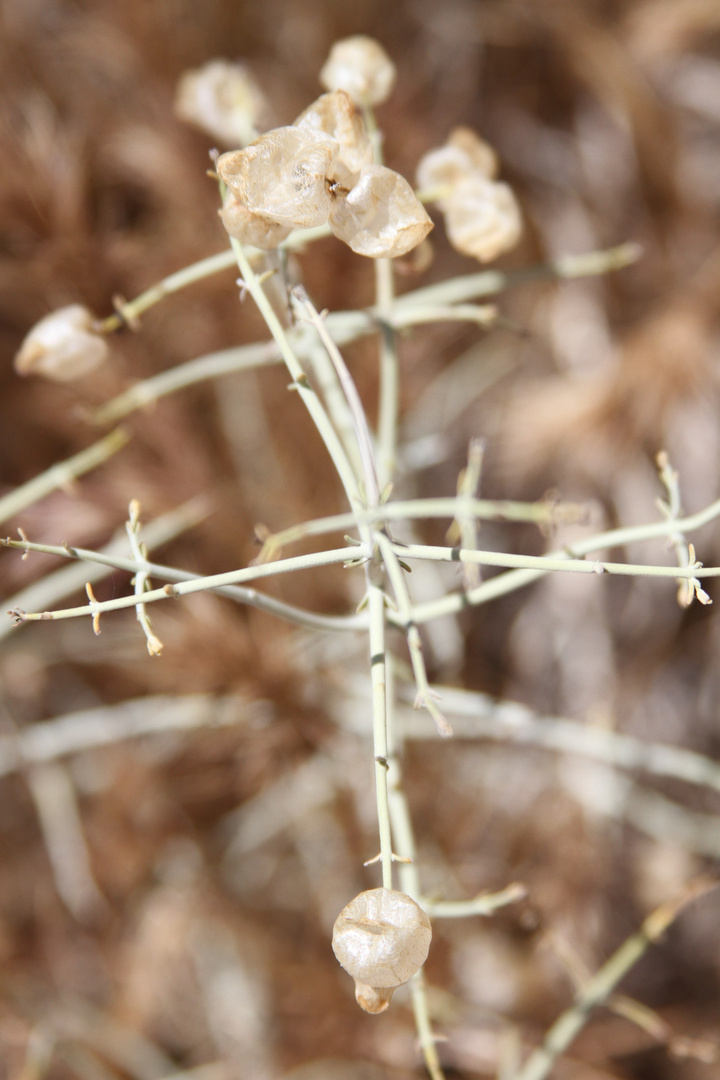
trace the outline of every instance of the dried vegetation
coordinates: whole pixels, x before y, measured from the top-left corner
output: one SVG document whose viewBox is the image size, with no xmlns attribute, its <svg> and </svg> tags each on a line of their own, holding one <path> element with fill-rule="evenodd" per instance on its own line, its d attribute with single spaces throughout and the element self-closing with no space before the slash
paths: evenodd
<svg viewBox="0 0 720 1080">
<path fill-rule="evenodd" d="M 240 304 L 232 270 L 188 288 L 112 339 L 112 360 L 70 385 L 17 377 L 11 362 L 29 328 L 51 310 L 80 303 L 100 315 L 178 268 L 224 248 L 216 186 L 207 178 L 209 138 L 173 116 L 173 95 L 182 73 L 218 56 L 243 59 L 268 97 L 263 129 L 289 124 L 320 92 L 317 77 L 334 40 L 357 31 L 377 36 L 398 64 L 397 89 L 380 113 L 388 164 L 412 180 L 418 160 L 462 124 L 483 132 L 523 208 L 525 235 L 506 268 L 638 240 L 644 257 L 617 275 L 556 284 L 532 280 L 501 297 L 503 325 L 488 332 L 456 322 L 431 326 L 402 340 L 403 497 L 453 494 L 470 438 L 484 437 L 483 497 L 534 500 L 554 488 L 566 499 L 591 503 L 592 530 L 653 521 L 660 490 L 654 456 L 664 448 L 679 475 L 684 511 L 695 513 L 720 495 L 719 302 L 720 12 L 714 0 L 380 2 L 180 0 L 3 0 L 0 4 L 0 447 L 6 492 L 95 441 L 90 412 L 136 381 L 197 356 L 268 336 L 250 300 Z M 207 593 L 157 606 L 152 619 L 165 651 L 151 658 L 131 610 L 104 617 L 99 638 L 88 621 L 26 625 L 5 636 L 0 655 L 0 1076 L 5 1080 L 161 1080 L 178 1074 L 200 1080 L 398 1080 L 422 1072 L 412 1018 L 401 990 L 381 1018 L 362 1015 L 329 946 L 334 918 L 354 894 L 378 885 L 377 868 L 361 866 L 377 849 L 364 638 L 293 630 L 269 614 Z M 491 696 L 469 700 L 448 690 L 441 705 L 457 728 L 456 740 L 434 741 L 432 721 L 409 712 L 405 775 L 426 892 L 457 900 L 521 880 L 529 896 L 489 919 L 437 920 L 426 972 L 443 1062 L 452 1076 L 513 1076 L 514 1053 L 525 1054 L 653 908 L 675 898 L 720 858 L 719 624 L 714 607 L 678 605 L 672 581 L 562 574 L 424 629 L 431 680 Z M 151 551 L 162 562 L 207 575 L 245 565 L 257 555 L 256 523 L 275 529 L 345 509 L 336 476 L 283 371 L 269 367 L 188 388 L 126 419 L 132 440 L 108 462 L 18 513 L 3 527 L 40 542 L 102 548 L 138 499 L 146 522 L 187 506 Z M 558 1080 L 710 1080 L 720 1067 L 720 921 L 716 892 L 698 899 L 633 969 L 613 1007 L 597 1012 L 554 1069 Z M 373 303 L 372 266 L 329 237 L 301 256 L 302 278 L 318 305 L 333 310 Z M 262 583 L 267 594 L 329 615 L 350 612 L 361 596 L 347 571 L 334 566 Z M 399 289 L 478 269 L 450 248 L 436 213 L 431 267 L 411 253 L 398 266 Z M 2 553 L 3 594 L 12 598 L 61 563 L 42 555 Z M 485 523 L 482 546 L 538 554 L 545 544 L 535 528 Z M 377 398 L 374 345 L 359 342 L 346 355 L 371 417 Z M 659 773 L 627 748 L 667 743 L 696 755 Z M 693 538 L 705 565 L 720 565 L 720 532 L 711 524 Z M 674 563 L 657 539 L 607 557 Z M 129 575 L 117 571 L 93 585 L 99 600 L 130 590 Z M 560 526 L 552 546 L 574 542 L 584 528 Z M 444 526 L 429 524 L 422 541 L 440 544 Z M 546 717 L 532 745 L 517 733 Z M 438 583 L 412 577 L 416 598 Z M 82 572 L 71 602 L 83 603 Z"/>
</svg>

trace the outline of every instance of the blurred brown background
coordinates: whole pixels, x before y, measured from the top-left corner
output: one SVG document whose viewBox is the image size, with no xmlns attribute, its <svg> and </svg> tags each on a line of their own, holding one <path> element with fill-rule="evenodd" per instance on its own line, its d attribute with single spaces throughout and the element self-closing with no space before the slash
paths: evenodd
<svg viewBox="0 0 720 1080">
<path fill-rule="evenodd" d="M 653 456 L 664 447 L 679 472 L 685 510 L 695 512 L 719 496 L 718 363 L 720 112 L 720 4 L 715 0 L 462 0 L 331 1 L 1 0 L 0 7 L 0 495 L 99 437 L 82 413 L 141 378 L 208 352 L 266 336 L 249 303 L 240 304 L 232 270 L 195 286 L 144 315 L 141 332 L 116 335 L 111 366 L 69 387 L 15 376 L 11 359 L 31 325 L 53 308 L 80 301 L 100 315 L 179 267 L 224 248 L 215 187 L 206 175 L 212 140 L 173 117 L 174 86 L 182 72 L 216 56 L 245 61 L 268 99 L 265 127 L 290 122 L 320 91 L 316 76 L 334 39 L 359 31 L 378 37 L 398 65 L 398 89 L 380 112 L 388 163 L 412 179 L 419 157 L 462 122 L 493 142 L 523 207 L 527 233 L 506 269 L 634 240 L 645 253 L 637 264 L 605 279 L 519 286 L 500 299 L 506 326 L 484 335 L 458 324 L 422 329 L 402 344 L 404 431 L 411 446 L 396 494 L 451 494 L 471 436 L 487 439 L 482 491 L 486 497 L 536 499 L 550 489 L 591 504 L 593 528 L 656 520 L 659 488 Z M 126 723 L 110 706 L 145 697 L 150 718 L 173 706 L 167 695 L 194 695 L 190 734 L 177 731 L 63 757 L 46 768 L 13 767 L 0 781 L 0 1078 L 160 1079 L 190 1068 L 197 1079 L 401 1077 L 422 1073 L 406 998 L 379 1019 L 361 1014 L 327 944 L 334 915 L 358 889 L 377 884 L 377 871 L 361 869 L 376 847 L 362 639 L 300 635 L 262 614 L 206 594 L 152 611 L 165 653 L 151 660 L 131 611 L 104 617 L 99 639 L 86 621 L 25 626 L 3 641 L 0 666 L 4 735 L 80 710 L 96 710 L 98 723 Z M 563 949 L 593 972 L 649 912 L 720 856 L 717 792 L 642 777 L 621 781 L 605 766 L 480 740 L 441 745 L 419 739 L 408 746 L 405 776 L 428 890 L 456 898 L 521 879 L 530 898 L 492 920 L 438 923 L 428 971 L 449 1076 L 493 1076 L 509 1029 L 531 1046 L 573 997 Z M 432 677 L 523 703 L 536 710 L 719 756 L 716 609 L 678 607 L 672 582 L 550 578 L 427 634 Z M 201 574 L 233 569 L 254 557 L 253 524 L 277 528 L 343 507 L 336 480 L 284 374 L 276 369 L 188 389 L 128 419 L 133 440 L 114 460 L 9 522 L 37 541 L 102 547 L 138 497 L 146 521 L 204 493 L 212 512 L 155 557 Z M 655 1037 L 609 1011 L 596 1016 L 556 1072 L 557 1077 L 710 1080 L 720 1064 L 668 1053 L 668 1034 L 719 1041 L 720 916 L 712 894 L 690 909 L 622 986 L 659 1018 Z M 318 307 L 342 308 L 372 303 L 372 267 L 329 239 L 301 258 L 304 279 Z M 361 586 L 339 569 L 268 583 L 266 591 L 322 612 L 352 612 Z M 448 247 L 438 218 L 431 269 L 399 278 L 400 290 L 478 268 Z M 6 597 L 55 567 L 55 559 L 4 552 L 0 565 Z M 371 416 L 376 396 L 374 347 L 364 343 L 346 354 Z M 485 526 L 481 544 L 539 553 L 543 540 L 532 530 Z M 710 525 L 694 538 L 704 564 L 720 563 L 719 531 Z M 614 558 L 673 562 L 659 541 L 612 553 Z M 128 577 L 118 572 L 95 588 L 100 599 L 128 590 Z M 237 723 L 212 731 L 205 722 L 231 715 Z M 424 534 L 441 543 L 443 525 Z"/>
</svg>

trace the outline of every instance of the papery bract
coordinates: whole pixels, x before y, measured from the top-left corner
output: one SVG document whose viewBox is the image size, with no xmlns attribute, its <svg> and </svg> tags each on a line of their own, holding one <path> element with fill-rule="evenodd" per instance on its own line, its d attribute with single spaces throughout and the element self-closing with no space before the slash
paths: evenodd
<svg viewBox="0 0 720 1080">
<path fill-rule="evenodd" d="M 322 95 L 297 118 L 295 126 L 322 133 L 336 139 L 339 145 L 339 152 L 328 179 L 349 190 L 355 183 L 363 166 L 371 164 L 373 159 L 372 144 L 365 130 L 363 120 L 347 92 L 340 90 Z"/>
<path fill-rule="evenodd" d="M 228 191 L 223 208 L 219 212 L 223 224 L 228 234 L 243 243 L 265 250 L 275 249 L 292 231 L 291 227 L 279 224 L 262 215 L 251 212 L 234 193 Z"/>
<path fill-rule="evenodd" d="M 346 196 L 333 198 L 330 210 L 330 223 L 333 233 L 359 254 L 371 257 L 395 257 L 403 255 L 422 241 L 433 226 L 432 222 L 407 181 L 398 173 L 380 165 L 368 165 L 363 168 L 358 182 Z"/>
<path fill-rule="evenodd" d="M 377 1014 L 387 1008 L 395 988 L 410 980 L 425 963 L 432 938 L 432 928 L 426 912 L 406 894 L 388 888 L 376 888 L 359 894 L 338 915 L 333 928 L 332 948 L 339 962 L 355 981 L 357 1001 L 366 1012 Z"/>
<path fill-rule="evenodd" d="M 271 130 L 244 149 L 224 154 L 218 159 L 217 170 L 222 180 L 248 210 L 286 227 L 309 228 L 323 224 L 328 218 L 330 200 L 327 177 L 339 152 L 338 142 L 323 133 L 290 126 Z"/>
<path fill-rule="evenodd" d="M 185 72 L 179 80 L 174 105 L 176 115 L 181 119 L 200 127 L 224 145 L 235 147 L 246 145 L 256 137 L 257 133 L 255 126 L 258 116 L 264 105 L 264 100 L 259 89 L 242 66 L 225 60 L 212 60 L 199 68 Z"/>
<path fill-rule="evenodd" d="M 328 58 L 320 73 L 320 83 L 330 91 L 345 90 L 355 102 L 362 105 L 376 105 L 386 100 L 392 91 L 396 76 L 396 69 L 390 58 L 381 45 L 373 38 L 363 35 L 355 35 L 336 42 L 332 47 Z"/>
<path fill-rule="evenodd" d="M 451 244 L 462 253 L 474 257 L 483 262 L 489 261 L 515 246 L 522 232 L 522 221 L 519 208 L 513 192 L 507 184 L 487 180 L 480 176 L 462 181 L 455 186 L 451 196 L 440 204 L 444 214 L 446 229 Z"/>
<path fill-rule="evenodd" d="M 452 132 L 445 145 L 424 155 L 418 164 L 416 176 L 419 187 L 428 188 L 444 185 L 451 185 L 471 175 L 480 175 L 488 179 L 494 179 L 498 173 L 498 160 L 494 149 L 471 129 L 466 127 L 457 127 Z"/>
<path fill-rule="evenodd" d="M 38 374 L 57 381 L 70 381 L 87 373 L 101 364 L 108 357 L 109 349 L 106 339 L 93 329 L 94 319 L 90 311 L 82 305 L 74 304 L 57 310 L 44 317 L 30 330 L 14 360 L 15 371 L 21 375 Z"/>
</svg>

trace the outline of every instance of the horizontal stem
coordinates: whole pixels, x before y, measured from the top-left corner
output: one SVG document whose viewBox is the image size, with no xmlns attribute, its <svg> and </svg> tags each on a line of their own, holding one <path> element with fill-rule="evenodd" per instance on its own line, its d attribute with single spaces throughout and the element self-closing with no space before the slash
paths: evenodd
<svg viewBox="0 0 720 1080">
<path fill-rule="evenodd" d="M 200 575 L 143 559 L 136 559 L 64 545 L 49 545 L 0 538 L 0 546 L 24 551 L 50 555 L 102 566 L 135 574 L 141 573 L 170 582 L 178 582 L 202 580 Z M 228 598 L 257 608 L 296 624 L 317 630 L 344 631 L 367 630 L 368 618 L 362 613 L 345 616 L 332 616 L 315 613 L 245 587 L 229 585 L 210 590 Z M 147 543 L 146 536 L 153 523 L 143 528 L 143 542 Z"/>
<path fill-rule="evenodd" d="M 103 463 L 125 446 L 130 438 L 129 432 L 121 428 L 117 428 L 90 446 L 62 462 L 58 463 L 0 499 L 0 523 L 5 522 L 53 491 L 71 484 L 76 478 Z"/>
<path fill-rule="evenodd" d="M 592 1010 L 605 1001 L 624 977 L 688 904 L 718 885 L 716 881 L 703 879 L 689 884 L 677 901 L 663 905 L 646 918 L 638 932 L 627 939 L 586 984 L 575 1003 L 558 1018 L 547 1033 L 541 1047 L 535 1050 L 516 1074 L 512 1080 L 544 1080 L 556 1059 L 568 1048 L 585 1025 Z"/>
<path fill-rule="evenodd" d="M 511 553 L 420 545 L 407 545 L 397 544 L 393 546 L 397 555 L 405 559 L 417 559 L 478 564 L 503 567 L 535 569 L 543 571 L 563 571 L 579 573 L 631 576 L 649 576 L 673 578 L 695 578 L 720 576 L 720 567 L 682 567 L 610 562 L 547 556 L 516 555 Z"/>
<path fill-rule="evenodd" d="M 578 521 L 587 508 L 579 504 L 558 505 L 545 500 L 533 503 L 487 500 L 455 496 L 435 499 L 419 499 L 391 502 L 377 507 L 310 520 L 272 534 L 267 540 L 268 548 L 281 548 L 302 538 L 379 522 L 390 522 L 409 519 L 454 518 L 459 516 L 506 522 L 527 522 L 549 526 L 559 522 Z"/>
<path fill-rule="evenodd" d="M 354 549 L 343 548 L 296 557 L 265 564 L 170 585 L 145 592 L 142 599 L 145 604 L 188 595 L 270 576 L 276 574 L 346 562 L 352 558 L 363 557 L 366 553 L 362 548 Z M 62 609 L 54 612 L 28 613 L 15 609 L 10 612 L 19 622 L 54 620 L 96 615 L 135 606 L 136 600 L 134 594 L 68 609 Z"/>
<path fill-rule="evenodd" d="M 545 264 L 508 272 L 494 270 L 465 275 L 416 290 L 401 297 L 395 301 L 394 310 L 398 311 L 408 306 L 433 304 L 437 305 L 454 304 L 483 296 L 497 294 L 511 287 L 531 281 L 547 278 L 574 279 L 579 277 L 594 276 L 620 269 L 633 263 L 640 257 L 641 250 L 637 244 L 627 243 L 605 251 L 596 251 L 574 256 L 564 256 Z"/>
</svg>

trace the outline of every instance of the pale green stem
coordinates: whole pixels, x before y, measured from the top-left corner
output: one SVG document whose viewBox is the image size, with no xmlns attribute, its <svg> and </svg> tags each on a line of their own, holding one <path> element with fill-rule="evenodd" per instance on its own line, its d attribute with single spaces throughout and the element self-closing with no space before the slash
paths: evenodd
<svg viewBox="0 0 720 1080">
<path fill-rule="evenodd" d="M 387 713 L 385 631 L 385 600 L 382 563 L 375 548 L 375 535 L 369 525 L 361 525 L 360 532 L 367 549 L 372 550 L 372 556 L 366 563 L 367 596 L 370 620 L 369 637 L 372 693 L 373 738 L 377 806 L 383 886 L 392 889 L 392 848 L 388 801 L 387 772 Z M 323 345 L 326 354 L 344 396 L 360 458 L 366 498 L 371 507 L 377 506 L 379 499 L 378 484 L 371 440 L 364 411 L 356 388 L 341 354 L 319 315 L 303 290 L 297 289 L 295 293 L 296 303 L 305 313 Z"/>
<path fill-rule="evenodd" d="M 377 435 L 377 470 L 381 489 L 385 488 L 393 479 L 396 461 L 399 406 L 399 368 L 395 336 L 391 322 L 395 294 L 393 264 L 392 259 L 380 258 L 374 260 L 376 303 L 373 311 L 380 324 L 379 353 L 379 397 Z M 365 126 L 372 144 L 374 163 L 384 165 L 382 139 L 382 133 L 377 124 L 371 104 L 363 104 L 362 109 Z"/>
<path fill-rule="evenodd" d="M 89 447 L 66 460 L 56 464 L 43 473 L 19 487 L 0 499 L 0 523 L 8 520 L 57 489 L 70 486 L 75 479 L 106 461 L 126 445 L 130 437 L 126 430 L 119 427 Z"/>
<path fill-rule="evenodd" d="M 632 246 L 624 245 L 619 248 L 559 260 L 552 264 L 509 273 L 490 271 L 464 276 L 394 298 L 390 313 L 384 313 L 390 325 L 398 328 L 429 321 L 463 318 L 483 324 L 490 318 L 489 309 L 458 306 L 461 301 L 498 292 L 527 280 L 540 277 L 575 277 L 593 275 L 618 269 L 632 261 L 637 252 Z M 91 421 L 98 424 L 112 422 L 163 396 L 199 382 L 262 364 L 279 362 L 281 358 L 273 344 L 261 343 L 225 350 L 191 361 L 139 383 L 87 415 Z M 377 330 L 376 320 L 382 315 L 377 307 L 365 312 L 338 312 L 329 314 L 327 320 L 337 343 L 343 344 Z M 323 229 L 294 232 L 283 246 L 297 247 L 328 231 Z M 170 277 L 178 280 L 185 274 L 185 283 L 198 279 L 192 266 Z M 156 286 L 143 296 L 153 294 L 155 303 L 168 293 Z M 215 256 L 194 266 L 206 265 L 221 257 Z M 141 303 L 139 298 L 125 305 L 125 309 Z M 230 265 L 230 252 L 221 254 L 228 260 L 221 265 Z M 118 318 L 112 315 L 106 323 Z M 291 330 L 287 337 L 295 339 Z M 302 353 L 299 344 L 295 351 Z"/>
<path fill-rule="evenodd" d="M 388 779 L 387 704 L 385 673 L 386 662 L 385 647 L 385 597 L 379 583 L 369 580 L 368 603 L 370 618 L 370 654 L 373 720 L 373 743 L 377 805 L 383 888 L 392 889 L 392 841 L 389 810 Z M 368 565 L 368 578 L 381 573 L 381 566 L 372 560 Z"/>
<path fill-rule="evenodd" d="M 400 618 L 405 629 L 417 691 L 415 706 L 425 708 L 434 721 L 440 734 L 447 736 L 452 734 L 451 727 L 435 703 L 428 679 L 424 659 L 419 631 L 412 618 L 412 605 L 397 554 L 388 537 L 379 531 L 376 537 L 392 586 Z"/>
<path fill-rule="evenodd" d="M 565 1052 L 588 1021 L 591 1011 L 606 1001 L 621 980 L 647 951 L 648 947 L 660 937 L 688 903 L 717 885 L 716 881 L 705 880 L 693 884 L 677 902 L 666 904 L 651 914 L 643 923 L 639 932 L 627 939 L 606 963 L 587 983 L 574 1005 L 560 1016 L 547 1033 L 541 1047 L 534 1051 L 512 1080 L 544 1080 L 558 1057 Z"/>
<path fill-rule="evenodd" d="M 388 313 L 388 322 L 395 329 L 401 329 L 422 324 L 436 322 L 462 321 L 475 323 L 486 328 L 492 326 L 497 319 L 497 308 L 493 305 L 455 304 L 457 305 L 428 305 L 418 309 L 413 306 L 398 307 Z"/>
<path fill-rule="evenodd" d="M 149 575 L 145 569 L 139 569 L 135 574 L 133 579 L 134 591 L 140 602 L 136 605 L 136 616 L 146 637 L 148 651 L 151 656 L 161 655 L 164 645 L 154 633 L 142 599 L 143 594 L 149 587 Z M 140 562 L 145 562 L 146 549 L 140 540 L 140 506 L 137 500 L 132 500 L 129 509 L 129 519 L 126 525 L 126 529 L 132 556 Z"/>
<path fill-rule="evenodd" d="M 432 1026 L 423 972 L 419 971 L 410 981 L 410 992 L 416 1028 L 420 1045 L 427 1070 L 433 1080 L 445 1080 L 437 1051 L 437 1039 L 433 1031 Z"/>
<path fill-rule="evenodd" d="M 560 522 L 578 522 L 586 513 L 588 508 L 578 504 L 557 505 L 544 499 L 535 503 L 508 502 L 455 496 L 444 498 L 397 501 L 368 509 L 316 519 L 296 525 L 272 534 L 266 542 L 269 550 L 278 549 L 304 538 L 382 521 L 389 522 L 418 518 L 476 518 L 505 522 L 528 522 L 550 527 Z"/>
<path fill-rule="evenodd" d="M 260 579 L 275 574 L 329 565 L 346 563 L 351 558 L 367 555 L 362 548 L 350 550 L 346 548 L 323 552 L 319 552 L 275 562 L 168 585 L 162 588 L 148 591 L 143 594 L 143 604 L 151 603 Z M 97 601 L 83 606 L 49 612 L 27 613 L 14 608 L 10 613 L 19 622 L 58 620 L 99 614 L 136 606 L 136 596 L 125 596 L 106 601 Z"/>
<path fill-rule="evenodd" d="M 378 418 L 378 470 L 381 489 L 393 480 L 396 462 L 399 409 L 399 366 L 395 333 L 391 325 L 394 296 L 394 287 L 392 259 L 376 259 L 375 263 L 376 301 L 374 312 L 380 324 L 379 347 L 379 395 Z"/>
<path fill-rule="evenodd" d="M 314 328 L 323 345 L 344 398 L 348 412 L 347 422 L 351 423 L 355 440 L 359 453 L 365 487 L 366 499 L 370 506 L 376 506 L 379 501 L 379 491 L 371 439 L 363 407 L 355 385 L 343 358 L 327 327 L 302 287 L 294 289 L 294 295 L 296 302 Z"/>
<path fill-rule="evenodd" d="M 394 549 L 398 555 L 405 559 L 419 559 L 450 562 L 471 563 L 494 566 L 532 569 L 536 568 L 543 571 L 559 571 L 601 575 L 605 573 L 626 576 L 637 576 L 678 577 L 686 578 L 707 576 L 712 577 L 720 575 L 720 567 L 703 568 L 699 566 L 675 567 L 601 561 L 591 561 L 561 556 L 527 556 L 501 552 L 422 545 L 406 545 L 398 544 Z M 468 597 L 475 591 L 469 590 Z"/>
<path fill-rule="evenodd" d="M 261 366 L 282 363 L 282 358 L 274 342 L 262 342 L 218 351 L 177 366 L 145 380 L 138 382 L 100 407 L 87 411 L 87 419 L 92 423 L 100 425 L 115 421 L 168 395 L 203 381 Z"/>
<path fill-rule="evenodd" d="M 520 883 L 513 883 L 501 891 L 494 893 L 484 893 L 465 901 L 434 901 L 423 897 L 422 904 L 432 918 L 463 918 L 477 915 L 485 917 L 489 917 L 501 908 L 517 902 L 527 896 L 527 888 Z"/>
<path fill-rule="evenodd" d="M 333 422 L 348 458 L 357 476 L 362 475 L 362 462 L 355 434 L 355 429 L 349 408 L 332 365 L 328 363 L 325 351 L 319 343 L 315 349 L 308 349 L 306 355 L 318 392 L 322 395 L 327 411 Z"/>
<path fill-rule="evenodd" d="M 138 560 L 114 554 L 116 541 L 104 552 L 96 552 L 76 547 L 38 544 L 27 541 L 15 541 L 0 538 L 0 546 L 24 551 L 57 556 L 93 565 L 86 574 L 94 582 L 103 579 L 113 568 L 135 574 L 141 572 L 164 581 L 177 582 L 200 580 L 200 575 L 143 559 Z M 252 606 L 295 624 L 322 631 L 367 631 L 368 618 L 364 613 L 342 616 L 321 615 L 242 586 L 223 586 L 211 591 L 240 603 Z M 51 586 L 56 575 L 52 574 L 7 601 L 11 608 L 26 605 L 25 595 L 43 585 Z M 83 586 L 84 581 L 78 580 L 68 584 L 61 596 Z M 144 527 L 143 534 L 145 543 L 156 522 Z M 5 627 L 0 623 L 0 638 L 5 635 Z M 100 567 L 105 567 L 105 573 L 95 573 Z"/>
<path fill-rule="evenodd" d="M 118 302 L 115 314 L 99 322 L 97 329 L 104 333 L 110 333 L 126 325 L 133 326 L 139 316 L 170 295 L 190 285 L 235 265 L 236 258 L 232 250 L 224 250 L 214 255 L 208 257 L 175 272 L 154 285 L 131 301 Z M 327 224 L 316 228 L 293 232 L 281 246 L 285 250 L 300 249 L 320 238 L 331 234 Z M 248 256 L 252 258 L 266 254 L 258 249 L 248 248 Z"/>
<path fill-rule="evenodd" d="M 549 263 L 514 271 L 505 272 L 493 270 L 466 275 L 416 290 L 397 299 L 394 306 L 396 311 L 412 306 L 455 304 L 479 297 L 499 293 L 510 287 L 530 281 L 547 278 L 571 279 L 589 276 L 595 276 L 621 269 L 635 262 L 640 256 L 641 250 L 637 244 L 627 243 L 609 250 L 562 257 Z"/>
<path fill-rule="evenodd" d="M 419 623 L 462 610 L 466 606 L 484 603 L 536 581 L 551 569 L 567 569 L 570 553 L 563 551 L 553 553 L 548 557 L 552 565 L 542 569 L 518 569 L 482 583 L 477 588 L 467 592 L 450 594 L 437 600 L 414 606 L 412 619 Z M 587 555 L 595 551 L 667 536 L 677 529 L 687 533 L 697 529 L 720 516 L 720 499 L 706 508 L 687 518 L 672 522 L 665 521 L 611 530 L 574 543 L 571 555 Z M 640 567 L 637 572 L 647 575 L 683 577 L 719 576 L 720 568 L 686 568 L 685 572 L 666 567 Z M 583 562 L 581 572 L 598 572 L 600 564 Z M 497 561 L 496 565 L 529 566 L 528 557 L 503 564 Z M 408 556 L 408 548 L 397 548 L 400 557 Z M 630 564 L 601 564 L 605 566 L 625 566 Z"/>
<path fill-rule="evenodd" d="M 402 747 L 394 724 L 395 682 L 393 658 L 389 655 L 387 668 L 388 676 L 388 780 L 389 808 L 394 845 L 400 857 L 398 862 L 400 889 L 427 910 L 426 904 L 422 897 L 416 858 L 416 846 L 412 821 L 403 786 L 400 758 Z M 410 980 L 410 994 L 418 1037 L 426 1067 L 433 1080 L 445 1080 L 437 1052 L 436 1037 L 433 1031 L 424 976 L 421 970 Z"/>
<path fill-rule="evenodd" d="M 170 275 L 141 294 L 132 301 L 117 303 L 115 314 L 106 318 L 99 323 L 98 330 L 105 333 L 113 332 L 126 324 L 132 326 L 140 315 L 169 295 L 180 290 L 193 283 L 233 266 L 235 261 L 232 251 L 224 250 L 216 254 L 190 265 Z"/>
<path fill-rule="evenodd" d="M 254 272 L 241 244 L 232 237 L 231 242 L 243 280 L 259 309 L 278 347 L 298 391 L 329 453 L 347 496 L 352 506 L 362 505 L 357 486 L 357 478 L 344 450 L 340 440 L 317 396 L 311 387 L 282 325 L 265 294 L 261 284 Z"/>
</svg>

